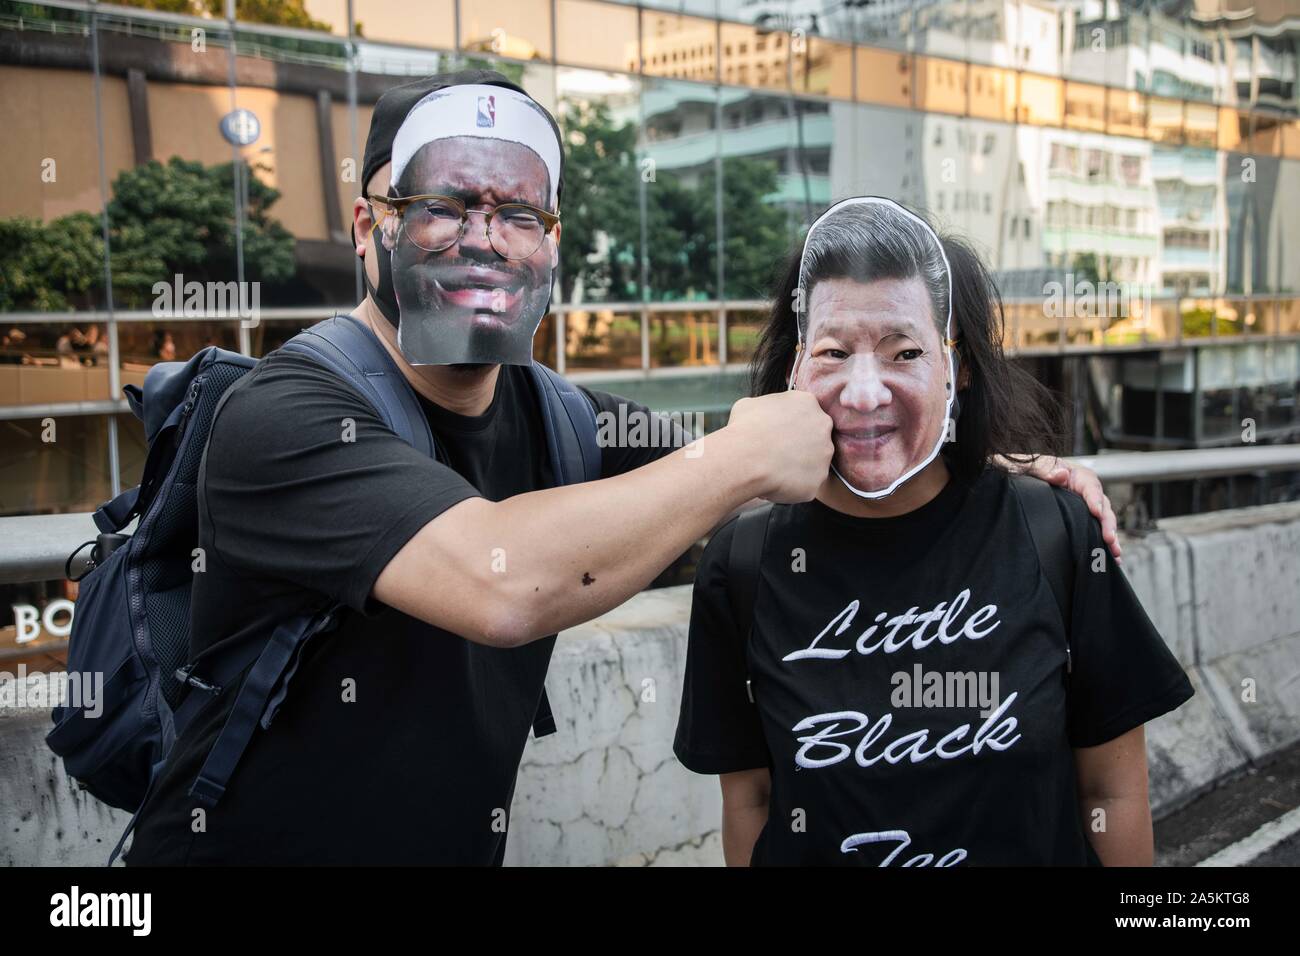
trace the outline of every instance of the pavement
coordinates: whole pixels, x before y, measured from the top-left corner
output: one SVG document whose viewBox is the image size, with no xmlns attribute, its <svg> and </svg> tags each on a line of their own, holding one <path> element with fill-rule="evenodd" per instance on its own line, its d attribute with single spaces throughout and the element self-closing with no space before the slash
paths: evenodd
<svg viewBox="0 0 1300 956">
<path fill-rule="evenodd" d="M 1162 817 L 1154 825 L 1156 866 L 1234 866 L 1267 867 L 1300 865 L 1300 742 L 1279 752 L 1268 762 L 1229 777 L 1172 814 Z"/>
</svg>

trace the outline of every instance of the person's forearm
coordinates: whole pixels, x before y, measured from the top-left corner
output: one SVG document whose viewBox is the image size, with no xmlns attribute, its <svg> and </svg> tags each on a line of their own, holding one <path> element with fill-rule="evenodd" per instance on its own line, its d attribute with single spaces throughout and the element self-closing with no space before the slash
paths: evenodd
<svg viewBox="0 0 1300 956">
<path fill-rule="evenodd" d="M 729 513 L 756 496 L 779 502 L 808 501 L 825 479 L 832 455 L 831 422 L 812 395 L 798 391 L 738 400 L 725 427 L 657 461 L 613 478 L 526 493 L 496 503 L 481 497 L 468 497 L 434 517 L 392 557 L 376 578 L 372 590 L 375 599 L 424 622 L 479 643 L 514 647 L 591 619 L 619 605 L 640 590 Z"/>
<path fill-rule="evenodd" d="M 746 867 L 750 865 L 754 847 L 768 817 L 768 805 L 738 807 L 732 808 L 724 804 L 722 834 L 724 858 L 727 866 L 738 867 Z"/>
<path fill-rule="evenodd" d="M 731 512 L 759 494 L 760 471 L 750 465 L 754 453 L 725 428 L 702 438 L 694 445 L 631 472 L 607 479 L 524 494 L 493 504 L 475 532 L 479 550 L 500 548 L 507 571 L 494 576 L 493 598 L 514 613 L 502 626 L 520 643 L 539 638 L 593 618 L 617 606 L 647 586 L 661 571 Z"/>
<path fill-rule="evenodd" d="M 1148 867 L 1153 865 L 1153 832 L 1149 801 L 1141 797 L 1084 798 L 1081 807 L 1082 821 L 1093 848 L 1104 866 L 1141 866 Z"/>
</svg>

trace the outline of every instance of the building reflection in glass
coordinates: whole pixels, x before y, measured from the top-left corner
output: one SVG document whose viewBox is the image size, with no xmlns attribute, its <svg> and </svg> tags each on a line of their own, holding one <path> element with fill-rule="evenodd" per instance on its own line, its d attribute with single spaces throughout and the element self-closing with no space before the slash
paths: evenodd
<svg viewBox="0 0 1300 956">
<path fill-rule="evenodd" d="M 569 159 L 554 307 L 537 339 L 537 356 L 578 376 L 639 375 L 647 383 L 699 370 L 720 413 L 752 346 L 774 270 L 822 208 L 846 195 L 875 194 L 899 199 L 975 242 L 989 263 L 1007 305 L 1006 341 L 1054 385 L 1094 400 L 1085 446 L 1228 441 L 1230 418 L 1255 417 L 1276 437 L 1296 427 L 1295 350 L 1300 324 L 1300 218 L 1288 214 L 1300 189 L 1300 113 L 1296 83 L 1300 16 L 1286 2 L 1140 3 L 1069 0 L 552 0 L 306 1 L 304 18 L 286 21 L 288 5 L 240 4 L 234 38 L 226 22 L 115 6 L 0 2 L 5 168 L 23 172 L 0 182 L 0 216 L 9 232 L 1 291 L 0 408 L 5 462 L 39 462 L 46 450 L 30 447 L 32 409 L 79 418 L 75 444 L 95 475 L 123 476 L 131 455 L 120 391 L 160 360 L 182 360 L 209 343 L 262 356 L 316 317 L 353 305 L 359 288 L 350 230 L 361 149 L 374 101 L 385 89 L 453 66 L 494 68 L 521 84 L 559 117 Z M 152 285 L 180 274 L 213 281 L 259 280 L 266 317 L 252 330 L 227 317 L 198 315 L 171 323 L 151 314 Z M 99 494 L 102 477 L 33 497 L 10 469 L 0 499 L 14 508 L 80 507 Z M 259 116 L 260 138 L 235 153 L 216 128 L 233 103 Z M 237 41 L 236 85 L 229 85 L 231 40 Z M 204 28 L 205 51 L 193 49 L 193 28 Z M 99 38 L 98 75 L 89 45 Z"/>
</svg>

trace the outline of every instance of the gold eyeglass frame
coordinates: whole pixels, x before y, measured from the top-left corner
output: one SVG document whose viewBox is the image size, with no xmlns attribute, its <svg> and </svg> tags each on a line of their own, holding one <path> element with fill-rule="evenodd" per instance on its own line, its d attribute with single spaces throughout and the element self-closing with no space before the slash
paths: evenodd
<svg viewBox="0 0 1300 956">
<path fill-rule="evenodd" d="M 373 229 L 380 228 L 390 213 L 397 216 L 399 224 L 404 223 L 405 210 L 413 203 L 424 200 L 437 200 L 445 202 L 460 210 L 460 226 L 454 239 L 437 249 L 427 249 L 415 242 L 418 247 L 428 252 L 441 252 L 460 242 L 463 237 L 469 214 L 481 214 L 486 216 L 486 228 L 489 241 L 495 251 L 504 258 L 514 261 L 525 259 L 533 255 L 560 221 L 560 216 L 526 203 L 513 202 L 500 204 L 488 211 L 468 209 L 463 202 L 454 197 L 437 194 L 421 194 L 408 197 L 389 197 L 369 196 L 366 201 L 372 205 Z M 507 256 L 498 249 L 492 239 L 492 220 L 501 210 L 523 209 L 540 217 L 544 226 L 542 237 L 535 249 L 522 256 Z M 373 207 L 376 203 L 386 208 L 384 215 L 376 216 Z"/>
</svg>

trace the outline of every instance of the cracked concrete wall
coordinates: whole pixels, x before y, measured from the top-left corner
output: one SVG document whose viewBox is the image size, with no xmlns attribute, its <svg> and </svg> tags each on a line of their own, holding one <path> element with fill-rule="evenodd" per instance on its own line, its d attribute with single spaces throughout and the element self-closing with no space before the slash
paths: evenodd
<svg viewBox="0 0 1300 956">
<path fill-rule="evenodd" d="M 49 709 L 13 706 L 17 700 L 39 700 L 35 693 L 45 685 L 40 677 L 28 677 L 25 683 L 30 690 L 20 694 L 15 680 L 0 685 L 0 866 L 30 865 L 67 866 L 103 866 L 131 816 L 106 805 L 81 790 L 64 771 L 62 761 L 44 745 L 44 736 L 51 727 Z"/>
<path fill-rule="evenodd" d="M 1176 809 L 1230 773 L 1267 762 L 1269 756 L 1300 738 L 1300 504 L 1287 503 L 1162 520 L 1156 533 L 1125 541 L 1124 568 L 1138 597 L 1190 676 L 1197 695 L 1178 710 L 1147 726 L 1152 807 L 1156 814 Z"/>
<path fill-rule="evenodd" d="M 687 586 L 644 592 L 598 620 L 562 633 L 558 639 L 548 679 L 548 690 L 557 722 L 557 733 L 528 741 L 512 806 L 507 864 L 562 863 L 574 865 L 722 863 L 720 832 L 720 792 L 716 778 L 695 775 L 678 764 L 671 750 L 679 709 L 691 588 Z"/>
<path fill-rule="evenodd" d="M 688 773 L 671 755 L 685 658 L 690 588 L 645 591 L 605 616 L 559 635 L 547 684 L 559 731 L 526 746 L 511 813 L 506 863 L 590 865 L 711 865 L 721 863 L 720 796 L 716 779 Z M 1164 520 L 1155 534 L 1125 539 L 1124 569 L 1148 612 L 1192 678 L 1197 694 L 1187 705 L 1147 726 L 1153 810 L 1171 810 L 1233 771 L 1268 760 L 1270 754 L 1300 738 L 1300 503 Z M 7 708 L 0 693 L 0 865 L 102 864 L 125 824 L 128 815 L 108 809 L 75 788 L 42 741 L 49 723 L 48 710 Z"/>
<path fill-rule="evenodd" d="M 549 683 L 559 733 L 528 743 L 513 805 L 507 861 L 516 864 L 721 864 L 720 797 L 715 777 L 702 778 L 679 767 L 671 753 L 683 671 L 690 591 L 688 587 L 642 593 L 608 615 L 560 635 Z M 1156 626 L 1189 674 L 1197 695 L 1180 709 L 1147 725 L 1152 807 L 1157 814 L 1175 809 L 1223 777 L 1300 739 L 1300 504 L 1284 504 L 1164 520 L 1154 534 L 1124 539 L 1124 571 Z"/>
</svg>

